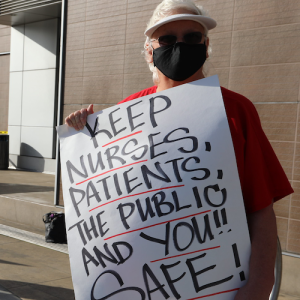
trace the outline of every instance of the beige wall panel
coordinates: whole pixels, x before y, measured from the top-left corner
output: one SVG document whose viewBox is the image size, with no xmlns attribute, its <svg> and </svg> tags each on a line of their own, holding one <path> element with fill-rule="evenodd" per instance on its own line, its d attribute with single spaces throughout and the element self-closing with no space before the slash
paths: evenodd
<svg viewBox="0 0 300 300">
<path fill-rule="evenodd" d="M 2 36 L 0 39 L 0 53 L 3 52 L 9 52 L 10 50 L 10 35 L 5 35 L 7 36 Z"/>
<path fill-rule="evenodd" d="M 146 28 L 146 26 L 152 14 L 152 10 L 146 10 L 148 11 L 143 11 L 135 13 L 132 13 L 127 15 L 126 36 L 126 42 L 127 44 L 132 43 L 144 43 L 145 39 L 144 32 Z"/>
<path fill-rule="evenodd" d="M 195 3 L 203 6 L 208 12 L 209 16 L 210 16 L 216 20 L 218 24 L 216 28 L 212 30 L 213 33 L 218 32 L 232 31 L 232 23 L 234 7 L 234 0 L 202 0 L 196 0 Z"/>
<path fill-rule="evenodd" d="M 81 22 L 77 23 L 69 24 L 67 28 L 67 34 L 66 47 L 66 51 L 72 51 L 77 50 L 84 49 L 85 31 L 85 22 Z"/>
<path fill-rule="evenodd" d="M 267 64 L 290 63 L 300 62 L 300 53 L 299 49 L 300 45 L 300 24 L 280 26 L 250 30 L 246 30 L 233 32 L 233 41 L 231 57 L 231 66 L 243 66 Z"/>
<path fill-rule="evenodd" d="M 86 20 L 91 20 L 98 19 L 104 17 L 110 17 L 118 15 L 126 14 L 127 0 L 116 0 L 110 1 L 112 0 L 87 0 L 86 3 Z"/>
<path fill-rule="evenodd" d="M 152 14 L 157 5 L 161 3 L 161 0 L 142 0 L 144 1 L 136 0 L 128 0 L 128 4 L 127 11 L 128 14 L 131 13 L 145 11 L 150 11 L 149 20 Z M 148 20 L 145 21 L 148 22 Z"/>
<path fill-rule="evenodd" d="M 83 75 L 83 68 L 84 54 L 84 50 L 77 50 L 73 51 L 67 51 L 66 54 L 66 61 L 65 74 L 66 78 L 78 77 L 82 77 Z"/>
<path fill-rule="evenodd" d="M 207 66 L 206 65 L 207 70 L 207 74 L 206 77 L 208 77 L 214 75 L 218 75 L 220 84 L 220 86 L 227 88 L 228 88 L 229 82 L 229 75 L 230 69 L 228 68 L 214 68 L 212 64 L 210 62 L 206 62 Z"/>
<path fill-rule="evenodd" d="M 297 300 L 299 299 L 300 291 L 300 284 L 299 286 L 300 278 L 300 258 L 284 255 L 282 257 L 282 279 L 280 289 L 280 295 L 277 300 Z"/>
<path fill-rule="evenodd" d="M 115 104 L 122 100 L 123 82 L 123 75 L 105 75 L 107 76 L 87 77 L 83 79 L 83 103 L 94 104 L 94 103 L 101 104 Z"/>
<path fill-rule="evenodd" d="M 256 28 L 279 25 L 290 24 L 295 23 L 299 23 L 300 13 L 300 1 L 296 0 L 287 0 L 283 1 L 265 0 L 264 1 L 258 0 L 236 0 L 234 16 L 234 30 L 241 30 L 245 29 Z"/>
<path fill-rule="evenodd" d="M 149 73 L 133 74 L 125 74 L 124 77 L 123 97 L 124 98 L 128 97 L 130 95 L 140 91 L 146 88 L 153 86 L 154 84 L 152 80 L 152 74 L 149 70 Z"/>
<path fill-rule="evenodd" d="M 95 104 L 94 107 L 94 112 L 102 111 L 103 110 L 112 106 L 114 105 L 112 104 Z"/>
<path fill-rule="evenodd" d="M 271 144 L 287 176 L 289 180 L 292 180 L 293 160 L 294 152 L 294 143 L 288 142 L 271 142 Z"/>
<path fill-rule="evenodd" d="M 0 25 L 0 37 L 7 36 L 9 35 L 10 37 L 11 32 L 11 28 L 10 26 Z"/>
<path fill-rule="evenodd" d="M 224 33 L 219 33 L 211 34 L 210 37 L 210 43 L 212 48 L 212 52 L 210 60 L 210 63 L 216 68 L 230 67 L 231 43 L 231 32 L 222 32 Z"/>
<path fill-rule="evenodd" d="M 86 49 L 84 55 L 84 77 L 94 76 L 113 75 L 119 75 L 123 73 L 124 63 L 124 51 L 125 45 L 118 45 L 116 46 L 102 47 L 100 48 Z"/>
<path fill-rule="evenodd" d="M 68 15 L 67 20 L 68 24 L 76 23 L 80 22 L 85 21 L 86 7 L 86 1 L 80 0 L 70 0 L 72 1 L 68 1 Z"/>
<path fill-rule="evenodd" d="M 81 104 L 83 101 L 83 79 L 82 77 L 78 77 L 76 78 L 65 78 L 65 83 L 64 102 L 66 104 Z"/>
<path fill-rule="evenodd" d="M 2 55 L 4 56 L 0 56 L 0 83 L 9 83 L 9 73 L 10 59 L 10 55 Z M 0 40 L 1 42 L 1 38 Z"/>
<path fill-rule="evenodd" d="M 8 103 L 9 95 L 9 84 L 7 83 L 0 83 L 0 101 L 4 101 Z"/>
<path fill-rule="evenodd" d="M 296 148 L 294 161 L 294 165 L 293 180 L 300 181 L 300 144 L 298 143 L 296 143 Z M 299 128 L 298 126 L 298 130 L 299 132 Z"/>
<path fill-rule="evenodd" d="M 300 182 L 294 181 L 293 180 L 292 186 L 294 190 L 294 192 L 291 196 L 291 205 L 290 218 L 293 219 L 300 221 Z"/>
<path fill-rule="evenodd" d="M 287 243 L 287 251 L 296 252 L 296 253 L 300 253 L 300 221 L 290 219 L 289 222 L 288 236 Z"/>
<path fill-rule="evenodd" d="M 276 141 L 294 141 L 295 137 L 295 129 L 297 113 L 297 104 L 254 104 L 259 114 L 264 132 L 265 132 L 269 140 Z"/>
<path fill-rule="evenodd" d="M 290 201 L 290 197 L 292 196 L 287 196 L 279 201 L 275 202 L 273 206 L 275 214 L 278 217 L 288 218 L 289 217 Z"/>
<path fill-rule="evenodd" d="M 296 140 L 299 144 L 300 140 L 300 118 L 298 117 L 297 131 L 297 135 Z M 300 100 L 298 97 L 298 116 L 300 112 L 300 106 L 299 104 Z M 300 86 L 299 88 L 299 98 L 300 96 Z"/>
<path fill-rule="evenodd" d="M 229 85 L 231 89 L 247 97 L 253 102 L 296 102 L 298 97 L 299 89 L 300 64 L 288 64 L 284 65 L 279 65 L 259 66 L 245 67 L 231 68 L 230 81 Z"/>
<path fill-rule="evenodd" d="M 112 17 L 104 18 L 88 21 L 86 22 L 85 31 L 85 48 L 91 48 L 104 47 L 118 45 L 123 45 L 125 42 L 126 17 L 127 15 L 116 16 Z"/>
<path fill-rule="evenodd" d="M 277 229 L 277 233 L 280 240 L 281 245 L 282 249 L 282 250 L 286 250 L 287 239 L 288 231 L 288 219 L 277 217 L 276 216 Z"/>
<path fill-rule="evenodd" d="M 66 122 L 64 121 L 67 116 L 76 111 L 81 109 L 82 107 L 82 105 L 76 104 L 72 104 L 68 105 L 64 105 L 63 121 L 63 124 Z"/>
<path fill-rule="evenodd" d="M 124 73 L 127 74 L 145 73 L 149 72 L 151 75 L 151 71 L 150 71 L 147 63 L 142 52 L 144 45 L 143 43 L 136 43 L 134 44 L 126 44 L 125 47 L 125 58 Z"/>
</svg>

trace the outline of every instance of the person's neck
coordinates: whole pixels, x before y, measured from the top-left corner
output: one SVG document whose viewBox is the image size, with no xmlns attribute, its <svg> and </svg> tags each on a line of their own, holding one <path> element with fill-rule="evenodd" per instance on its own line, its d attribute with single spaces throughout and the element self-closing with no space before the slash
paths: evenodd
<svg viewBox="0 0 300 300">
<path fill-rule="evenodd" d="M 200 70 L 187 79 L 183 81 L 175 81 L 169 78 L 164 75 L 158 70 L 159 83 L 158 81 L 158 83 L 156 92 L 158 92 L 171 88 L 187 83 L 195 81 L 201 79 L 205 78 L 201 69 Z"/>
</svg>

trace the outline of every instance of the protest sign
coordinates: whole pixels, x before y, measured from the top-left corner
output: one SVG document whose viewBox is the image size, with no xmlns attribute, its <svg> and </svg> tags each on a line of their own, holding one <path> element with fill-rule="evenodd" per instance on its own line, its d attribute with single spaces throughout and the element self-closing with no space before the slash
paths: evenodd
<svg viewBox="0 0 300 300">
<path fill-rule="evenodd" d="M 70 261 L 76 300 L 98 299 L 127 300 L 200 299 L 206 297 L 213 300 L 233 300 L 238 289 L 246 283 L 248 276 L 250 249 L 250 242 L 232 140 L 217 75 L 124 103 L 90 115 L 86 127 L 80 133 L 65 125 L 58 127 L 61 148 L 61 165 Z"/>
</svg>

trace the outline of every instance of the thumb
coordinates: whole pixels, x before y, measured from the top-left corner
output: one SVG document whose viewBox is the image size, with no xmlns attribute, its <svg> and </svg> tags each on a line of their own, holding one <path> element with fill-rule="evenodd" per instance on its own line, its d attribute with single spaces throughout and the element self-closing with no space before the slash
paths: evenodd
<svg viewBox="0 0 300 300">
<path fill-rule="evenodd" d="M 93 104 L 90 104 L 88 108 L 87 109 L 88 116 L 89 115 L 94 113 L 93 107 Z"/>
</svg>

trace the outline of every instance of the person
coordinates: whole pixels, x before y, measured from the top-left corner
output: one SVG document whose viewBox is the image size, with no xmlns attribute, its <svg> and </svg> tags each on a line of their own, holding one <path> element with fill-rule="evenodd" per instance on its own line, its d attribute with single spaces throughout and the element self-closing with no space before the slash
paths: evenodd
<svg viewBox="0 0 300 300">
<path fill-rule="evenodd" d="M 249 277 L 246 285 L 239 289 L 234 300 L 268 300 L 274 283 L 274 267 L 276 255 L 277 237 L 276 221 L 272 203 L 286 196 L 293 192 L 288 180 L 262 129 L 258 115 L 252 103 L 243 96 L 228 90 L 222 87 L 221 89 L 234 147 L 245 206 L 251 242 L 251 252 Z M 145 58 L 153 75 L 154 86 L 136 93 L 124 99 L 121 103 L 197 80 L 204 78 L 203 64 L 209 56 L 209 42 L 208 31 L 216 27 L 216 22 L 211 18 L 205 15 L 203 8 L 197 6 L 190 0 L 164 0 L 156 8 L 145 31 L 146 39 L 144 47 Z M 65 119 L 65 123 L 79 131 L 84 128 L 88 115 L 93 113 L 93 105 L 71 114 Z"/>
</svg>

